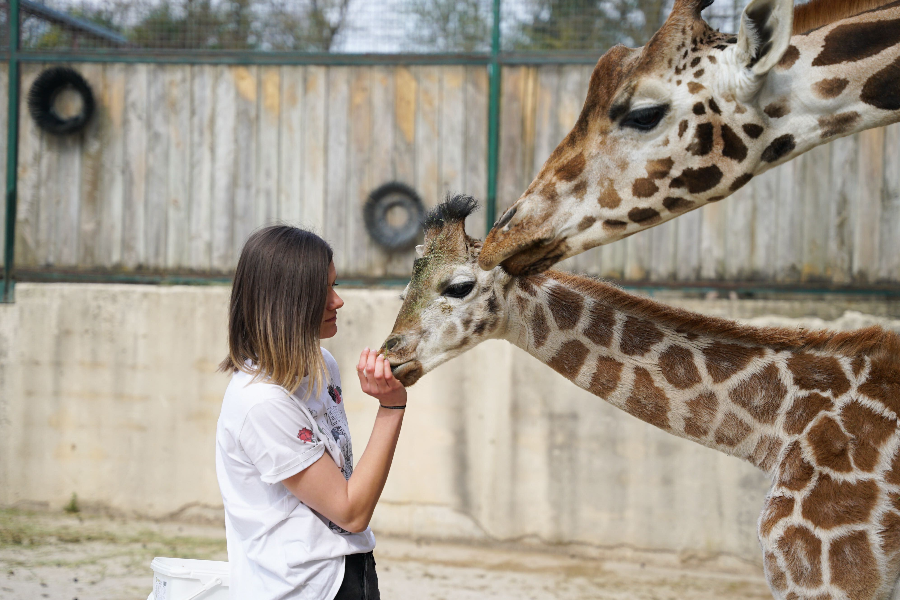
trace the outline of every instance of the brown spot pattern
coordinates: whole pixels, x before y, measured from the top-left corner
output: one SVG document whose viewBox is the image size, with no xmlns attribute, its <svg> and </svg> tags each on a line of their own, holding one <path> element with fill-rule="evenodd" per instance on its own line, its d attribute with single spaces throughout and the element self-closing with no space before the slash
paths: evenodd
<svg viewBox="0 0 900 600">
<path fill-rule="evenodd" d="M 775 162 L 787 155 L 795 149 L 796 145 L 793 135 L 789 134 L 785 134 L 772 141 L 763 152 L 761 156 L 762 160 L 766 162 Z"/>
<path fill-rule="evenodd" d="M 764 563 L 767 579 L 771 584 L 774 589 L 780 591 L 786 589 L 787 585 L 787 577 L 778 565 L 776 557 L 772 554 L 767 552 L 764 555 Z"/>
<path fill-rule="evenodd" d="M 628 316 L 624 324 L 620 341 L 620 348 L 623 353 L 630 356 L 641 356 L 647 353 L 652 347 L 663 339 L 663 333 L 651 322 L 647 320 L 638 318 L 632 316 Z"/>
<path fill-rule="evenodd" d="M 891 368 L 882 361 L 872 361 L 866 381 L 858 387 L 859 392 L 883 404 L 897 415 L 900 415 L 900 372 Z"/>
<path fill-rule="evenodd" d="M 786 453 L 785 458 L 781 463 L 778 475 L 778 484 L 792 491 L 799 491 L 806 487 L 810 481 L 814 472 L 814 468 L 805 459 L 802 454 L 801 448 L 799 442 L 793 442 L 789 447 Z"/>
<path fill-rule="evenodd" d="M 890 468 L 885 474 L 885 482 L 895 485 L 900 485 L 900 451 L 895 451 Z"/>
<path fill-rule="evenodd" d="M 666 177 L 670 172 L 674 164 L 673 158 L 663 158 L 649 161 L 646 166 L 646 168 L 648 175 L 651 179 L 660 179 Z"/>
<path fill-rule="evenodd" d="M 789 45 L 782 57 L 779 61 L 776 66 L 781 69 L 784 70 L 790 69 L 800 57 L 800 53 L 797 47 L 793 45 Z"/>
<path fill-rule="evenodd" d="M 788 358 L 787 365 L 793 376 L 795 384 L 803 390 L 816 390 L 826 392 L 831 391 L 837 396 L 842 395 L 849 390 L 850 384 L 840 364 L 836 358 L 831 356 L 819 356 L 807 353 L 797 353 Z"/>
<path fill-rule="evenodd" d="M 851 133 L 854 126 L 860 119 L 860 113 L 853 111 L 818 117 L 818 123 L 821 130 L 820 136 L 822 139 Z"/>
<path fill-rule="evenodd" d="M 618 231 L 623 230 L 627 227 L 627 223 L 623 221 L 615 220 L 603 220 L 603 228 L 612 231 Z"/>
<path fill-rule="evenodd" d="M 815 94 L 821 98 L 826 99 L 836 98 L 838 96 L 844 91 L 849 83 L 849 79 L 837 77 L 821 80 L 813 85 L 813 90 Z"/>
<path fill-rule="evenodd" d="M 619 385 L 623 363 L 610 358 L 601 356 L 597 360 L 596 368 L 589 387 L 589 391 L 601 398 L 606 399 Z"/>
<path fill-rule="evenodd" d="M 678 137 L 681 138 L 687 130 L 689 125 L 687 120 L 684 120 L 679 123 L 678 133 Z"/>
<path fill-rule="evenodd" d="M 738 162 L 743 161 L 747 156 L 748 150 L 740 136 L 736 133 L 726 124 L 721 124 L 721 134 L 723 141 L 723 156 L 730 158 Z"/>
<path fill-rule="evenodd" d="M 834 407 L 831 400 L 817 393 L 810 393 L 810 394 L 798 396 L 795 400 L 791 408 L 786 414 L 784 426 L 785 432 L 792 435 L 799 435 L 815 418 L 821 412 L 830 410 Z"/>
<path fill-rule="evenodd" d="M 564 343 L 559 350 L 546 364 L 568 379 L 572 380 L 577 376 L 589 353 L 587 346 L 578 340 L 571 340 Z"/>
<path fill-rule="evenodd" d="M 729 395 L 732 401 L 746 410 L 755 418 L 762 423 L 771 424 L 776 420 L 778 412 L 787 394 L 787 389 L 781 381 L 779 372 L 775 364 L 770 364 L 762 370 L 752 375 L 733 388 Z"/>
<path fill-rule="evenodd" d="M 621 202 L 621 197 L 620 197 L 611 181 L 607 181 L 606 185 L 598 198 L 598 202 L 603 208 L 613 209 L 618 207 Z"/>
<path fill-rule="evenodd" d="M 549 336 L 550 330 L 546 318 L 545 312 L 541 304 L 536 304 L 531 317 L 531 331 L 532 331 L 534 347 L 539 348 L 543 346 Z"/>
<path fill-rule="evenodd" d="M 700 116 L 700 115 L 704 115 L 706 113 L 706 109 L 703 103 L 699 102 L 693 105 L 692 111 L 694 114 Z"/>
<path fill-rule="evenodd" d="M 579 200 L 583 200 L 586 193 L 588 187 L 588 183 L 586 179 L 583 179 L 579 181 L 572 187 L 571 194 Z"/>
<path fill-rule="evenodd" d="M 580 319 L 583 311 L 584 303 L 584 299 L 582 295 L 562 285 L 555 285 L 549 290 L 548 297 L 548 305 L 551 314 L 557 326 L 560 330 L 565 331 L 574 328 Z"/>
<path fill-rule="evenodd" d="M 687 389 L 701 382 L 701 376 L 694 362 L 694 356 L 690 350 L 682 346 L 672 345 L 660 354 L 659 361 L 660 368 L 666 380 L 677 389 Z"/>
<path fill-rule="evenodd" d="M 556 170 L 556 175 L 560 180 L 569 182 L 574 180 L 580 176 L 584 170 L 586 164 L 586 160 L 583 152 L 579 152 L 577 155 L 570 159 Z"/>
<path fill-rule="evenodd" d="M 834 480 L 826 474 L 821 474 L 818 480 L 802 503 L 802 515 L 815 526 L 826 529 L 867 521 L 878 499 L 878 488 L 876 483 L 870 480 L 865 480 L 852 483 Z"/>
<path fill-rule="evenodd" d="M 711 111 L 716 114 L 721 114 L 721 111 L 718 105 L 712 97 L 708 101 L 708 105 Z"/>
<path fill-rule="evenodd" d="M 634 369 L 635 378 L 631 393 L 625 404 L 625 410 L 636 417 L 662 429 L 668 429 L 669 425 L 668 416 L 669 402 L 664 392 L 655 386 L 650 373 L 641 366 Z"/>
<path fill-rule="evenodd" d="M 880 109 L 891 111 L 900 110 L 900 58 L 897 58 L 894 62 L 879 71 L 867 80 L 863 87 L 860 98 L 863 102 Z"/>
<path fill-rule="evenodd" d="M 684 423 L 684 433 L 695 438 L 705 438 L 709 432 L 710 428 L 716 417 L 718 409 L 718 400 L 715 394 L 711 392 L 704 392 L 687 402 L 688 416 Z"/>
<path fill-rule="evenodd" d="M 879 569 L 867 535 L 864 531 L 854 531 L 832 541 L 829 550 L 829 562 L 831 569 L 831 579 L 833 584 L 845 591 L 850 600 L 872 600 L 878 590 L 879 580 Z"/>
<path fill-rule="evenodd" d="M 691 81 L 687 83 L 687 88 L 691 94 L 696 94 L 704 90 L 706 87 L 699 83 Z"/>
<path fill-rule="evenodd" d="M 724 174 L 715 164 L 697 169 L 689 168 L 685 169 L 679 176 L 670 183 L 670 187 L 675 188 L 687 187 L 689 192 L 695 194 L 705 192 L 715 187 L 721 180 Z"/>
<path fill-rule="evenodd" d="M 734 447 L 747 438 L 751 431 L 751 427 L 732 412 L 728 412 L 725 416 L 715 432 L 714 437 L 717 444 L 728 447 Z"/>
<path fill-rule="evenodd" d="M 750 457 L 750 462 L 767 473 L 773 469 L 777 461 L 782 445 L 780 438 L 773 436 L 764 436 L 759 439 L 755 448 Z"/>
<path fill-rule="evenodd" d="M 667 197 L 663 199 L 663 204 L 666 209 L 672 212 L 678 212 L 686 210 L 692 207 L 694 203 L 691 201 L 683 198 L 673 197 Z"/>
<path fill-rule="evenodd" d="M 580 232 L 584 231 L 592 226 L 596 221 L 596 217 L 590 216 L 585 216 L 579 223 L 577 227 L 578 231 Z"/>
<path fill-rule="evenodd" d="M 883 517 L 880 524 L 879 536 L 881 539 L 881 546 L 883 551 L 888 557 L 900 551 L 900 516 L 895 512 L 887 512 Z"/>
<path fill-rule="evenodd" d="M 762 538 L 768 537 L 775 525 L 782 520 L 792 514 L 795 502 L 793 498 L 788 496 L 775 496 L 766 501 L 766 505 L 761 516 L 759 531 Z"/>
<path fill-rule="evenodd" d="M 773 119 L 780 118 L 790 113 L 786 101 L 777 101 L 768 105 L 763 109 L 766 115 Z"/>
<path fill-rule="evenodd" d="M 752 139 L 757 139 L 763 133 L 764 129 L 763 127 L 757 124 L 749 123 L 751 124 L 743 124 L 742 127 L 743 131 Z"/>
<path fill-rule="evenodd" d="M 762 349 L 749 347 L 717 341 L 711 344 L 702 350 L 706 363 L 706 368 L 714 383 L 720 383 L 730 378 L 745 368 L 755 358 L 761 357 L 764 353 Z"/>
<path fill-rule="evenodd" d="M 659 212 L 652 208 L 646 207 L 641 208 L 633 208 L 628 212 L 628 216 L 631 221 L 638 223 L 651 224 L 659 220 Z"/>
<path fill-rule="evenodd" d="M 749 173 L 744 173 L 746 174 L 741 175 L 734 180 L 729 188 L 730 192 L 734 192 L 738 190 L 748 183 L 753 177 L 753 174 Z"/>
<path fill-rule="evenodd" d="M 652 179 L 645 178 L 635 180 L 632 188 L 632 192 L 635 197 L 642 198 L 647 198 L 653 196 L 659 189 Z"/>
<path fill-rule="evenodd" d="M 818 587 L 822 582 L 821 560 L 822 548 L 822 542 L 806 527 L 793 525 L 786 528 L 778 543 L 778 547 L 781 551 L 786 564 L 790 566 L 789 575 L 795 583 L 805 587 Z"/>
<path fill-rule="evenodd" d="M 595 301 L 591 306 L 588 312 L 587 322 L 583 331 L 583 335 L 593 343 L 605 347 L 609 347 L 613 338 L 613 331 L 615 323 L 615 311 L 607 305 Z"/>
<path fill-rule="evenodd" d="M 825 66 L 862 60 L 875 55 L 890 47 L 900 43 L 900 19 L 845 24 L 837 26 L 827 34 L 821 51 L 812 62 L 812 66 Z"/>
<path fill-rule="evenodd" d="M 807 436 L 816 464 L 840 472 L 850 472 L 852 468 L 850 457 L 850 440 L 837 423 L 831 417 L 825 417 L 812 427 Z"/>
<path fill-rule="evenodd" d="M 849 434 L 853 439 L 853 460 L 856 467 L 867 472 L 871 472 L 877 464 L 880 456 L 879 450 L 881 445 L 896 431 L 898 426 L 897 422 L 881 415 L 857 401 L 851 401 L 844 406 L 841 411 L 841 421 Z"/>
<path fill-rule="evenodd" d="M 714 135 L 714 126 L 710 123 L 701 123 L 696 128 L 694 138 L 687 148 L 688 151 L 697 156 L 703 156 L 710 153 L 713 149 Z"/>
</svg>

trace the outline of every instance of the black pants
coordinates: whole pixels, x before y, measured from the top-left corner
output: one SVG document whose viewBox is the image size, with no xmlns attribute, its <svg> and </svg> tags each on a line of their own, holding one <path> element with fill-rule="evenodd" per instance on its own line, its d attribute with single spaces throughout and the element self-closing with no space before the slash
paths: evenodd
<svg viewBox="0 0 900 600">
<path fill-rule="evenodd" d="M 380 595 L 378 587 L 378 581 L 375 567 L 376 563 L 372 552 L 360 554 L 353 554 L 345 557 L 345 572 L 342 584 L 334 600 L 380 600 Z"/>
</svg>

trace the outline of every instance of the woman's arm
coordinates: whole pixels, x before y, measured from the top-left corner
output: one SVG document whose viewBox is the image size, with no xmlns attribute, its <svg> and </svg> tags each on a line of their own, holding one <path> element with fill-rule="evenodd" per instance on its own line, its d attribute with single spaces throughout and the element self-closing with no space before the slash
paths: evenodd
<svg viewBox="0 0 900 600">
<path fill-rule="evenodd" d="M 310 466 L 282 482 L 299 500 L 344 529 L 353 532 L 361 532 L 367 528 L 387 478 L 401 427 L 405 410 L 379 408 L 372 433 L 365 450 L 350 479 L 346 481 L 340 470 L 327 453 Z M 367 348 L 361 355 L 357 370 L 362 390 L 375 398 L 384 406 L 405 406 L 407 401 L 406 390 L 392 375 L 389 362 L 381 355 Z"/>
</svg>

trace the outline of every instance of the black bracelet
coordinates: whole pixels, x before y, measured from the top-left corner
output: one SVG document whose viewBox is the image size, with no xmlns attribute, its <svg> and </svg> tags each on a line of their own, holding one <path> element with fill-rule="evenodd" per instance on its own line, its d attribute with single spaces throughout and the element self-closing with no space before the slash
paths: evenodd
<svg viewBox="0 0 900 600">
<path fill-rule="evenodd" d="M 380 404 L 381 407 L 387 409 L 402 410 L 406 408 L 406 405 L 398 406 L 391 406 Z"/>
</svg>

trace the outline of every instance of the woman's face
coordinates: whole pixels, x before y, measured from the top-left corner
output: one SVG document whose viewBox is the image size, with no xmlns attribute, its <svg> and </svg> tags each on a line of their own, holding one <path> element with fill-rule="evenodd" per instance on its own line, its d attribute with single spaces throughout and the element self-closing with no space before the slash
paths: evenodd
<svg viewBox="0 0 900 600">
<path fill-rule="evenodd" d="M 333 262 L 330 262 L 328 270 L 328 284 L 325 308 L 320 327 L 320 339 L 332 338 L 337 332 L 337 310 L 343 306 L 343 301 L 338 295 L 335 290 L 336 270 Z"/>
</svg>

